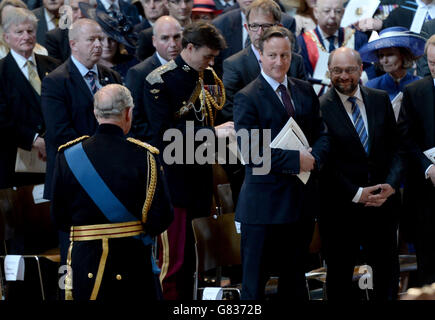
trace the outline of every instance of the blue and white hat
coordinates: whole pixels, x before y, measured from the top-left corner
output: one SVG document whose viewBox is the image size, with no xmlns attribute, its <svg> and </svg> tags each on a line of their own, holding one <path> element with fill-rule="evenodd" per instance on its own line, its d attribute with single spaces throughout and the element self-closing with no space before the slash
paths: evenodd
<svg viewBox="0 0 435 320">
<path fill-rule="evenodd" d="M 377 50 L 385 48 L 396 47 L 400 47 L 407 48 L 416 57 L 423 56 L 426 39 L 418 34 L 414 33 L 403 27 L 391 27 L 383 30 L 378 34 L 374 31 L 368 43 L 359 49 L 360 56 L 364 62 L 378 62 Z"/>
</svg>

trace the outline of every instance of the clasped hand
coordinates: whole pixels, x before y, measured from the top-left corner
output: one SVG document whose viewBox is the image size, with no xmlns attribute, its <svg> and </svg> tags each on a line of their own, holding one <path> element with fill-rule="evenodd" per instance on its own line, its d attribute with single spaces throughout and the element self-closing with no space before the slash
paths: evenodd
<svg viewBox="0 0 435 320">
<path fill-rule="evenodd" d="M 396 192 L 389 184 L 377 184 L 379 185 L 364 187 L 359 202 L 364 204 L 366 207 L 371 206 L 375 207 L 379 207 L 384 204 L 389 197 Z"/>
</svg>

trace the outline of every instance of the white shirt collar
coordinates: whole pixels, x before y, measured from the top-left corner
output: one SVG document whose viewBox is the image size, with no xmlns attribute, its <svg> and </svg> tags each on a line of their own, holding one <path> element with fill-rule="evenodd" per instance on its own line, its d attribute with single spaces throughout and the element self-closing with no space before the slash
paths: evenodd
<svg viewBox="0 0 435 320">
<path fill-rule="evenodd" d="M 96 73 L 98 80 L 98 69 L 96 64 L 90 69 L 89 69 L 81 63 L 75 58 L 71 54 L 71 59 L 75 66 L 76 66 L 80 73 L 83 77 L 91 70 Z"/>
<path fill-rule="evenodd" d="M 218 0 L 221 4 L 223 7 L 229 6 L 233 6 L 234 5 L 234 1 L 232 0 L 227 1 L 227 2 L 224 0 Z"/>
<path fill-rule="evenodd" d="M 435 78 L 433 79 L 434 85 L 435 87 Z"/>
<path fill-rule="evenodd" d="M 10 49 L 11 54 L 16 62 L 20 69 L 22 69 L 26 67 L 27 60 L 32 61 L 36 66 L 36 62 L 35 57 L 33 52 L 32 51 L 32 55 L 27 59 L 13 50 L 14 49 Z"/>
<path fill-rule="evenodd" d="M 428 10 L 429 13 L 432 19 L 434 19 L 435 17 L 435 4 L 433 0 L 430 4 L 425 4 L 424 2 L 420 0 L 416 0 L 416 2 L 419 8 L 425 9 Z"/>
<path fill-rule="evenodd" d="M 346 101 L 347 103 L 350 96 L 340 93 L 338 90 L 334 89 L 337 93 L 339 96 L 344 106 Z M 353 96 L 362 103 L 363 103 L 362 95 L 361 92 L 359 84 L 357 88 L 357 89 L 354 95 Z"/>
<path fill-rule="evenodd" d="M 325 34 L 324 33 L 319 25 L 318 28 L 317 28 L 319 32 L 319 33 L 324 40 L 327 40 L 327 37 L 330 37 Z M 335 33 L 334 32 L 334 36 L 337 38 L 335 39 L 338 39 L 339 33 L 338 28 Z"/>
<path fill-rule="evenodd" d="M 258 62 L 261 66 L 260 59 L 260 54 L 259 52 L 251 42 L 251 48 L 254 54 L 257 59 Z"/>
<path fill-rule="evenodd" d="M 156 50 L 156 53 L 157 57 L 161 64 L 162 65 L 166 64 L 168 61 L 159 55 L 159 54 Z"/>
<path fill-rule="evenodd" d="M 261 74 L 268 83 L 272 88 L 275 92 L 276 92 L 279 86 L 279 85 L 283 84 L 287 89 L 287 75 L 285 75 L 285 78 L 283 82 L 281 83 L 277 81 L 269 76 L 261 69 Z"/>
</svg>

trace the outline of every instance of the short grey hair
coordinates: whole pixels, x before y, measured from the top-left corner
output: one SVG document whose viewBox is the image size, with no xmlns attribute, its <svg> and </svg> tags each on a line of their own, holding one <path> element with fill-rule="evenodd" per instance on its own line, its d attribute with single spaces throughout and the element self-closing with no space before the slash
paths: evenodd
<svg viewBox="0 0 435 320">
<path fill-rule="evenodd" d="M 31 23 L 34 27 L 36 33 L 36 31 L 38 20 L 33 12 L 27 9 L 18 7 L 12 7 L 14 8 L 10 8 L 10 10 L 8 14 L 2 22 L 2 26 L 3 30 L 7 33 L 9 29 L 12 25 L 19 25 L 25 23 Z"/>
<path fill-rule="evenodd" d="M 124 110 L 134 106 L 133 100 L 129 89 L 121 85 L 117 84 L 109 84 L 98 90 L 94 97 L 94 111 L 97 118 L 119 118 Z"/>
</svg>

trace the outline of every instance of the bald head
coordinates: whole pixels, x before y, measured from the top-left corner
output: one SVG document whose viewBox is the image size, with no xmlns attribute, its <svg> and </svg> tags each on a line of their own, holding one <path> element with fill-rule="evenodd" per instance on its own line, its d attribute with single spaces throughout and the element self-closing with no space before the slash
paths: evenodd
<svg viewBox="0 0 435 320">
<path fill-rule="evenodd" d="M 340 47 L 330 53 L 328 61 L 328 67 L 332 64 L 334 57 L 337 56 L 337 59 L 342 59 L 340 58 L 345 57 L 348 59 L 352 60 L 358 65 L 362 65 L 362 60 L 360 55 L 359 52 L 353 49 L 345 47 Z"/>
<path fill-rule="evenodd" d="M 77 40 L 81 37 L 82 37 L 86 36 L 82 33 L 90 27 L 100 29 L 101 31 L 101 28 L 97 22 L 91 19 L 85 18 L 81 19 L 79 19 L 74 22 L 68 32 L 69 40 Z"/>
<path fill-rule="evenodd" d="M 361 58 L 358 52 L 352 49 L 343 47 L 333 51 L 329 56 L 328 65 L 331 81 L 335 89 L 344 95 L 353 96 L 355 93 L 358 87 L 362 72 L 362 65 Z"/>
<path fill-rule="evenodd" d="M 157 51 L 160 56 L 164 59 L 168 61 L 175 58 L 181 51 L 182 47 L 181 43 L 182 35 L 182 28 L 180 24 L 176 19 L 171 16 L 161 16 L 156 22 L 153 27 L 153 44 Z"/>
</svg>

